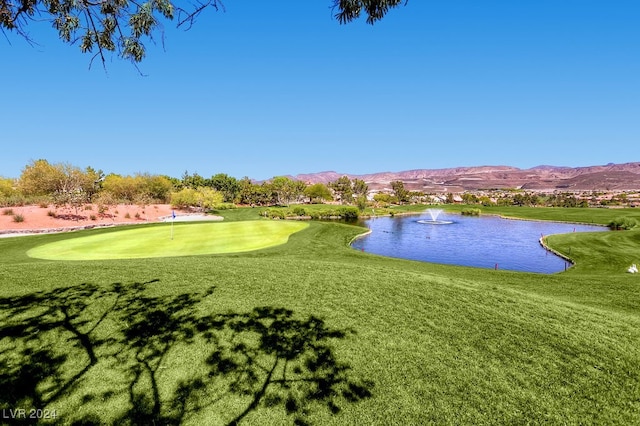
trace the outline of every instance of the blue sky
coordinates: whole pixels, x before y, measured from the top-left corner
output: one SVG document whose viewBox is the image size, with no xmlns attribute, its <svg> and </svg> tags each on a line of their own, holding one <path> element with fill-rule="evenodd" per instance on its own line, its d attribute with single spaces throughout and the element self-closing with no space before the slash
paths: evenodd
<svg viewBox="0 0 640 426">
<path fill-rule="evenodd" d="M 165 23 L 165 46 L 148 44 L 148 58 L 140 65 L 144 78 L 127 62 L 109 58 L 106 73 L 97 60 L 89 71 L 90 56 L 81 54 L 77 46 L 63 45 L 46 23 L 32 23 L 28 30 L 40 46 L 32 47 L 16 36 L 0 37 L 2 90 L 0 176 L 18 177 L 25 164 L 40 158 L 122 174 L 145 172 L 180 177 L 185 170 L 208 177 L 219 172 L 265 180 L 273 176 L 330 170 L 355 174 L 425 168 L 434 169 L 462 166 L 505 165 L 527 168 L 542 164 L 577 166 L 640 161 L 640 1 L 632 0 L 412 0 L 372 27 L 363 20 L 340 26 L 332 17 L 331 0 L 269 2 L 225 0 L 226 12 L 206 11 L 190 31 L 175 30 L 173 23 Z"/>
</svg>

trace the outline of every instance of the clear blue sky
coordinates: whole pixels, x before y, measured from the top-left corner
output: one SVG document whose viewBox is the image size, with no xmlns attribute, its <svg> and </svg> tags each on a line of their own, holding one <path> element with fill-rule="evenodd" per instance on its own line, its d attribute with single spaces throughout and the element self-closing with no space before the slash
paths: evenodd
<svg viewBox="0 0 640 426">
<path fill-rule="evenodd" d="M 217 173 L 263 179 L 278 175 L 334 170 L 352 174 L 461 166 L 506 165 L 527 168 L 543 164 L 577 166 L 640 161 L 640 0 L 412 0 L 372 27 L 361 21 L 341 26 L 332 17 L 331 0 L 313 0 L 276 2 L 225 0 L 226 12 L 206 11 L 190 31 L 175 30 L 173 23 L 165 23 L 165 46 L 148 44 L 148 58 L 140 65 L 144 78 L 127 62 L 109 58 L 106 74 L 97 60 L 88 71 L 90 56 L 81 54 L 78 47 L 62 44 L 47 23 L 32 23 L 29 30 L 40 46 L 32 47 L 16 36 L 0 37 L 2 100 L 0 108 L 0 176 L 18 177 L 26 164 L 39 158 L 123 174 L 146 172 L 180 177 L 185 170 L 208 177 Z"/>
</svg>

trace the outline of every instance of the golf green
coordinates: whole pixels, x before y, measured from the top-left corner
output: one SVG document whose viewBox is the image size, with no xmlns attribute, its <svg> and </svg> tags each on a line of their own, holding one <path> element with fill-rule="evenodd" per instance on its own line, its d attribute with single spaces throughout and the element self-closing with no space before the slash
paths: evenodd
<svg viewBox="0 0 640 426">
<path fill-rule="evenodd" d="M 52 260 L 94 260 L 183 256 L 252 251 L 286 243 L 290 235 L 307 227 L 308 223 L 276 221 L 246 221 L 248 222 L 175 224 L 173 228 L 169 225 L 143 227 L 68 239 L 35 247 L 27 252 L 29 257 Z"/>
</svg>

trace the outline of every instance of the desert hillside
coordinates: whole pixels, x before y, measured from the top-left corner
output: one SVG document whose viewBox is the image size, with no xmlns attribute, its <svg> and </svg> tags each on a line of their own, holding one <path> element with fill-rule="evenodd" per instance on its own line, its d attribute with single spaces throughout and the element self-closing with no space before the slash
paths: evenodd
<svg viewBox="0 0 640 426">
<path fill-rule="evenodd" d="M 581 167 L 539 166 L 527 169 L 505 166 L 460 167 L 443 169 L 424 169 L 395 172 L 384 172 L 362 175 L 357 175 L 332 171 L 298 175 L 293 178 L 310 183 L 327 183 L 335 180 L 344 175 L 364 180 L 372 190 L 388 188 L 391 181 L 402 180 L 408 189 L 429 192 L 454 192 L 493 189 L 519 188 L 542 191 L 564 190 L 571 191 L 601 191 L 634 190 L 640 189 L 640 162 L 628 163 Z"/>
</svg>

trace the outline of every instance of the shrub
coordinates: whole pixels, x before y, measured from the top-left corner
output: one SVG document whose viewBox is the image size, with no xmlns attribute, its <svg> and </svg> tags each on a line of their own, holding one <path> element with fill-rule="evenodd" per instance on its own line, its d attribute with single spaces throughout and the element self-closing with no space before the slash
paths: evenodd
<svg viewBox="0 0 640 426">
<path fill-rule="evenodd" d="M 379 205 L 388 205 L 392 203 L 397 202 L 397 198 L 392 196 L 392 195 L 385 193 L 376 193 L 373 198 Z"/>
<path fill-rule="evenodd" d="M 3 215 L 8 215 L 6 216 L 13 215 L 14 215 L 14 213 L 13 209 L 4 209 L 3 211 Z"/>
<path fill-rule="evenodd" d="M 55 211 L 51 210 L 50 209 L 47 213 L 48 216 L 51 217 L 55 218 L 57 216 Z"/>
<path fill-rule="evenodd" d="M 87 211 L 93 210 L 93 209 L 92 205 L 85 205 L 84 210 Z"/>
<path fill-rule="evenodd" d="M 301 206 L 296 206 L 292 208 L 292 211 L 293 215 L 298 216 L 305 216 L 306 214 L 305 208 Z"/>
<path fill-rule="evenodd" d="M 469 208 L 461 211 L 462 216 L 463 215 L 470 216 L 480 216 L 481 210 L 476 208 Z"/>
<path fill-rule="evenodd" d="M 224 210 L 235 209 L 236 207 L 236 205 L 232 203 L 219 203 L 214 206 L 213 210 Z"/>
<path fill-rule="evenodd" d="M 2 206 L 10 206 L 19 207 L 28 204 L 25 199 L 25 198 L 19 195 L 3 196 L 0 193 L 0 201 L 2 204 Z"/>
<path fill-rule="evenodd" d="M 266 209 L 263 213 L 264 216 L 273 219 L 284 219 L 285 217 L 285 213 L 282 209 L 272 208 L 268 208 L 270 209 Z"/>
<path fill-rule="evenodd" d="M 223 196 L 220 192 L 208 187 L 198 187 L 197 189 L 189 188 L 184 188 L 180 191 L 171 193 L 171 203 L 172 207 L 182 209 L 193 207 L 195 207 L 202 211 L 215 208 L 223 202 Z"/>
<path fill-rule="evenodd" d="M 49 207 L 49 203 L 47 202 L 41 202 L 40 204 L 39 202 L 39 207 L 42 208 L 47 208 Z"/>
<path fill-rule="evenodd" d="M 627 217 L 618 217 L 609 222 L 608 227 L 612 230 L 628 230 L 632 229 L 637 226 L 637 222 L 635 219 Z"/>
<path fill-rule="evenodd" d="M 127 219 L 129 219 L 131 217 L 129 213 L 127 212 L 124 217 Z"/>
<path fill-rule="evenodd" d="M 140 219 L 141 216 L 139 212 L 136 212 L 135 217 L 136 219 Z"/>
<path fill-rule="evenodd" d="M 356 201 L 357 205 L 358 208 L 360 212 L 364 212 L 367 206 L 367 200 L 366 196 L 362 195 L 363 196 L 359 196 Z"/>
<path fill-rule="evenodd" d="M 320 214 L 322 218 L 333 219 L 337 218 L 341 218 L 341 216 L 338 208 L 335 208 L 331 209 L 325 209 L 320 211 Z"/>
<path fill-rule="evenodd" d="M 20 214 L 14 214 L 13 217 L 13 221 L 16 222 L 24 222 L 24 216 Z"/>
<path fill-rule="evenodd" d="M 345 220 L 354 220 L 358 219 L 359 215 L 359 211 L 357 207 L 347 206 L 343 207 L 338 208 L 338 216 L 339 216 Z"/>
<path fill-rule="evenodd" d="M 340 219 L 349 221 L 356 220 L 359 216 L 359 211 L 357 207 L 349 206 L 343 206 L 338 208 L 320 209 L 306 209 L 301 206 L 296 206 L 290 209 L 274 208 L 269 208 L 260 213 L 265 217 L 276 219 L 283 219 L 289 217 L 293 217 L 308 216 L 312 219 L 316 220 L 321 219 Z"/>
<path fill-rule="evenodd" d="M 99 214 L 105 214 L 108 210 L 110 206 L 114 206 L 118 203 L 111 193 L 105 191 L 101 191 L 97 196 L 92 197 L 93 202 L 96 204 Z"/>
<path fill-rule="evenodd" d="M 92 214 L 90 216 L 90 220 L 94 221 L 98 219 L 97 218 L 96 215 Z"/>
</svg>

